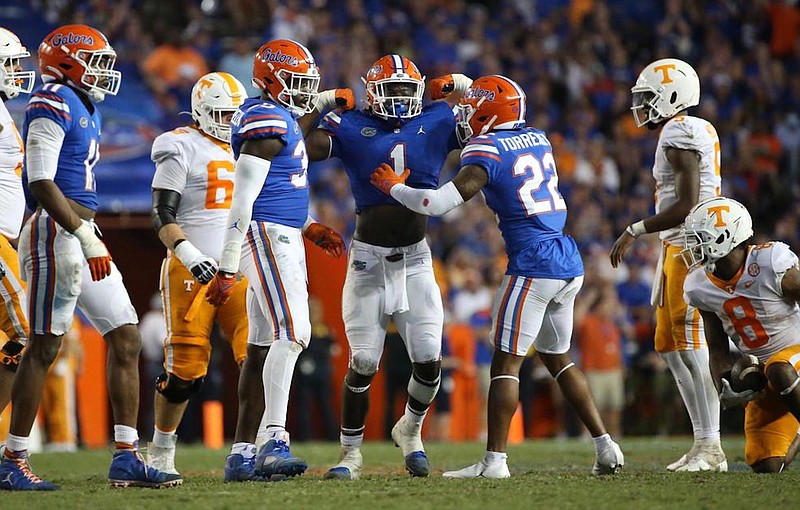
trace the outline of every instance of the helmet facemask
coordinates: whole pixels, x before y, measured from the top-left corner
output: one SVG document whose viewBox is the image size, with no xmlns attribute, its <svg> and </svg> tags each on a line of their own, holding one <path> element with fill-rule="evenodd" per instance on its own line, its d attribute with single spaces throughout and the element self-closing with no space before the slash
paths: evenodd
<svg viewBox="0 0 800 510">
<path fill-rule="evenodd" d="M 422 110 L 422 98 L 424 91 L 424 82 L 413 78 L 403 78 L 393 77 L 380 80 L 366 82 L 367 91 L 372 95 L 372 112 L 383 119 L 392 118 L 402 120 L 410 119 L 420 114 Z"/>
<path fill-rule="evenodd" d="M 664 115 L 658 110 L 657 103 L 660 98 L 659 93 L 655 90 L 648 86 L 637 86 L 632 89 L 632 105 L 631 109 L 634 116 L 637 127 L 641 127 L 649 123 L 656 123 L 664 118 Z"/>
<path fill-rule="evenodd" d="M 270 68 L 273 69 L 275 78 L 279 81 L 282 89 L 274 99 L 284 106 L 293 114 L 300 116 L 310 113 L 316 108 L 318 97 L 318 90 L 320 79 L 319 74 L 315 66 L 310 67 L 307 73 L 299 73 L 290 71 L 286 69 L 280 69 L 274 72 L 274 68 L 270 63 Z M 260 86 L 257 82 L 255 86 Z"/>
<path fill-rule="evenodd" d="M 30 57 L 30 53 L 27 51 L 4 57 L 0 57 L 0 92 L 4 93 L 8 99 L 12 99 L 16 97 L 21 93 L 29 94 L 33 89 L 36 74 L 32 71 L 24 71 L 21 64 L 21 59 Z"/>
<path fill-rule="evenodd" d="M 238 108 L 216 107 L 202 101 L 195 110 L 194 115 L 201 130 L 207 134 L 225 143 L 230 143 L 231 137 L 231 131 L 230 122 L 232 117 Z"/>
<path fill-rule="evenodd" d="M 121 72 L 114 69 L 116 54 L 111 48 L 102 50 L 79 50 L 71 54 L 72 59 L 84 68 L 84 72 L 81 77 L 81 84 L 83 88 L 94 102 L 102 102 L 106 94 L 117 95 L 121 82 Z M 66 47 L 62 45 L 61 50 L 70 53 Z"/>
</svg>

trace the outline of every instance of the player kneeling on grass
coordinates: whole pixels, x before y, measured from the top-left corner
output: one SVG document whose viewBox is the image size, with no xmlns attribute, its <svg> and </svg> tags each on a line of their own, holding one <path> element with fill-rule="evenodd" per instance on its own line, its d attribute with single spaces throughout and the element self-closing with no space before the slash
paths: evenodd
<svg viewBox="0 0 800 510">
<path fill-rule="evenodd" d="M 773 242 L 757 245 L 751 243 L 753 233 L 751 217 L 743 205 L 729 198 L 716 197 L 702 201 L 694 207 L 687 217 L 683 229 L 685 249 L 680 253 L 691 271 L 685 281 L 684 292 L 686 302 L 701 311 L 710 352 L 710 369 L 720 391 L 720 401 L 723 407 L 745 404 L 745 460 L 755 472 L 768 473 L 781 472 L 794 456 L 800 416 L 800 338 L 796 335 L 800 329 L 800 272 L 797 255 L 783 242 Z M 736 342 L 743 354 L 755 356 L 762 365 L 769 384 L 763 392 L 736 386 L 744 381 L 730 374 L 733 364 L 729 351 L 729 338 Z"/>
<path fill-rule="evenodd" d="M 543 132 L 525 126 L 526 96 L 518 84 L 505 77 L 495 75 L 476 79 L 460 101 L 458 123 L 463 140 L 469 140 L 461 154 L 461 168 L 455 179 L 438 189 L 415 189 L 403 184 L 414 169 L 407 169 L 400 176 L 386 163 L 372 172 L 371 183 L 413 211 L 430 216 L 441 216 L 482 191 L 488 205 L 497 215 L 509 258 L 508 271 L 498 292 L 493 311 L 495 352 L 492 360 L 488 410 L 488 430 L 487 453 L 482 461 L 457 471 L 446 472 L 443 476 L 455 478 L 506 478 L 510 476 L 506 461 L 508 430 L 519 400 L 519 371 L 528 349 L 533 346 L 594 438 L 596 453 L 593 474 L 613 474 L 624 465 L 623 453 L 607 433 L 592 397 L 584 375 L 569 356 L 574 300 L 583 282 L 583 265 L 574 239 L 563 234 L 567 207 L 557 188 L 557 175 L 551 145 Z"/>
</svg>

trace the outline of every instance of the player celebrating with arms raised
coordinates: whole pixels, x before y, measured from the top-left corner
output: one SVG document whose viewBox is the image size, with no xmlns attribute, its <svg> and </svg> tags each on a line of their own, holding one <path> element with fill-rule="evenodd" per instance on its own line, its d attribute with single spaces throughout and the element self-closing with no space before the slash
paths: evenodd
<svg viewBox="0 0 800 510">
<path fill-rule="evenodd" d="M 420 188 L 435 188 L 447 155 L 460 147 L 455 130 L 455 119 L 451 106 L 441 100 L 423 107 L 424 77 L 408 58 L 396 54 L 383 56 L 372 65 L 365 78 L 368 106 L 364 111 L 330 112 L 319 127 L 308 136 L 311 160 L 339 157 L 344 164 L 356 204 L 357 222 L 342 299 L 342 314 L 350 350 L 349 368 L 345 378 L 342 397 L 341 450 L 340 462 L 326 473 L 325 479 L 357 479 L 362 465 L 361 448 L 369 402 L 369 387 L 379 365 L 389 319 L 393 319 L 406 345 L 412 364 L 412 377 L 408 384 L 408 399 L 404 414 L 392 429 L 391 436 L 403 452 L 405 467 L 412 476 L 428 476 L 430 469 L 421 438 L 422 422 L 440 386 L 441 345 L 443 310 L 441 295 L 434 276 L 430 250 L 425 239 L 427 217 L 404 208 L 369 185 L 368 177 L 376 165 L 391 162 L 393 170 L 400 174 L 409 164 L 417 170 L 410 180 Z M 463 91 L 472 81 L 462 75 L 452 75 L 435 80 L 432 95 L 435 100 L 456 89 Z"/>
<path fill-rule="evenodd" d="M 230 119 L 246 97 L 244 86 L 229 73 L 208 73 L 197 81 L 191 95 L 193 124 L 159 135 L 153 143 L 152 158 L 157 166 L 153 180 L 153 221 L 160 239 L 170 253 L 163 262 L 160 283 L 167 329 L 165 371 L 156 381 L 155 406 L 155 429 L 153 441 L 148 448 L 147 462 L 164 472 L 177 473 L 174 463 L 177 438 L 175 432 L 180 423 L 190 396 L 200 390 L 207 371 L 211 353 L 210 335 L 216 317 L 231 344 L 236 362 L 241 365 L 246 355 L 248 327 L 245 299 L 248 284 L 243 280 L 236 282 L 230 301 L 216 308 L 205 301 L 206 286 L 216 273 L 229 209 L 232 201 L 234 160 L 230 144 Z"/>
<path fill-rule="evenodd" d="M 12 417 L 5 453 L 0 466 L 0 488 L 11 490 L 54 490 L 56 486 L 35 476 L 28 463 L 29 434 L 37 413 L 47 371 L 58 353 L 64 333 L 71 327 L 76 304 L 105 338 L 108 348 L 108 385 L 114 420 L 114 437 L 117 448 L 108 475 L 111 486 L 163 487 L 181 484 L 180 476 L 164 473 L 146 465 L 137 451 L 138 435 L 136 427 L 139 397 L 138 359 L 141 346 L 137 326 L 138 319 L 119 272 L 103 242 L 98 238 L 93 219 L 98 205 L 93 169 L 99 158 L 101 119 L 97 105 L 107 94 L 116 95 L 122 74 L 114 69 L 116 54 L 102 33 L 86 25 L 66 25 L 51 32 L 40 45 L 38 52 L 44 85 L 37 88 L 27 106 L 23 135 L 27 147 L 26 159 L 27 187 L 33 196 L 30 206 L 36 211 L 23 228 L 20 238 L 22 268 L 28 282 L 31 337 L 19 367 L 12 390 Z"/>
<path fill-rule="evenodd" d="M 510 476 L 506 454 L 509 425 L 519 402 L 519 370 L 529 349 L 532 345 L 595 440 L 596 456 L 593 474 L 613 474 L 624 465 L 623 453 L 607 433 L 594 402 L 585 377 L 569 356 L 574 301 L 583 281 L 583 265 L 575 241 L 562 233 L 568 209 L 557 188 L 558 177 L 550 143 L 542 131 L 525 127 L 526 97 L 519 85 L 506 77 L 494 75 L 476 79 L 459 103 L 459 127 L 469 141 L 461 153 L 461 169 L 452 181 L 436 190 L 417 189 L 404 184 L 417 171 L 412 167 L 398 175 L 385 163 L 371 174 L 371 183 L 416 213 L 434 216 L 442 215 L 482 191 L 488 205 L 497 215 L 509 258 L 507 273 L 497 295 L 493 309 L 493 334 L 495 349 L 492 361 L 489 397 L 487 453 L 482 461 L 457 471 L 445 472 L 447 478 L 505 478 Z"/>
<path fill-rule="evenodd" d="M 289 445 L 289 435 L 285 428 L 290 387 L 296 360 L 310 340 L 311 328 L 309 314 L 304 235 L 333 256 L 341 256 L 345 248 L 342 238 L 331 229 L 314 221 L 308 214 L 309 200 L 306 145 L 298 118 L 315 112 L 318 105 L 319 73 L 312 55 L 303 45 L 289 40 L 273 40 L 261 46 L 254 56 L 253 81 L 262 92 L 261 98 L 247 98 L 232 119 L 232 146 L 235 159 L 234 189 L 218 271 L 209 287 L 207 298 L 214 305 L 224 305 L 233 293 L 239 268 L 247 278 L 251 289 L 246 299 L 250 326 L 247 357 L 242 367 L 239 386 L 240 410 L 232 451 L 226 460 L 225 481 L 263 480 L 301 475 L 307 468 L 305 461 L 292 455 Z M 337 91 L 326 91 L 322 107 L 336 105 Z M 309 126 L 317 117 L 311 114 L 304 125 Z M 256 456 L 255 443 L 264 442 Z M 351 93 L 345 103 L 353 107 Z"/>
<path fill-rule="evenodd" d="M 731 198 L 717 197 L 704 200 L 695 206 L 686 219 L 683 230 L 684 248 L 681 254 L 689 269 L 684 288 L 686 302 L 700 310 L 702 316 L 710 354 L 710 370 L 721 391 L 720 400 L 727 407 L 745 402 L 759 396 L 764 397 L 748 403 L 745 409 L 745 459 L 755 472 L 770 473 L 780 472 L 793 457 L 789 447 L 797 436 L 800 417 L 800 339 L 797 334 L 800 330 L 800 270 L 798 258 L 785 243 L 777 242 L 752 245 L 752 220 L 745 207 Z M 732 366 L 729 350 L 729 336 L 743 353 L 755 355 L 764 368 L 769 384 L 763 396 L 748 390 L 736 394 L 725 376 Z"/>
<path fill-rule="evenodd" d="M 656 214 L 628 226 L 615 242 L 610 255 L 612 265 L 618 268 L 626 251 L 639 235 L 657 231 L 663 243 L 651 300 L 656 307 L 655 349 L 666 362 L 675 379 L 692 423 L 695 442 L 689 452 L 666 467 L 671 471 L 727 471 L 727 461 L 720 444 L 719 401 L 708 366 L 708 354 L 700 312 L 683 301 L 683 284 L 688 270 L 677 255 L 682 250 L 681 226 L 691 208 L 701 200 L 718 195 L 720 190 L 720 144 L 715 128 L 705 120 L 685 114 L 685 109 L 699 104 L 700 86 L 696 72 L 688 63 L 676 59 L 661 59 L 650 64 L 641 72 L 633 89 L 632 110 L 637 126 L 660 131 L 652 174 L 656 181 Z"/>
</svg>

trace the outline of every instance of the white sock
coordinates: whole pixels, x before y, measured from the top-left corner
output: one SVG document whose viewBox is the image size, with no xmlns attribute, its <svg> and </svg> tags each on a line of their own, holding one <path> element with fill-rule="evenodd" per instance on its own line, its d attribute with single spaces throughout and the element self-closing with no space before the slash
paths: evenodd
<svg viewBox="0 0 800 510">
<path fill-rule="evenodd" d="M 8 433 L 6 441 L 6 448 L 10 451 L 15 452 L 19 452 L 28 450 L 29 444 L 29 436 L 18 436 Z"/>
<path fill-rule="evenodd" d="M 262 422 L 262 426 L 274 426 L 285 427 L 287 413 L 289 394 L 294 368 L 299 355 L 303 348 L 299 343 L 283 340 L 272 343 L 264 364 L 262 375 L 265 403 L 265 412 Z"/>
<path fill-rule="evenodd" d="M 175 431 L 167 432 L 161 430 L 156 426 L 154 430 L 153 441 L 153 445 L 162 448 L 175 448 L 176 435 Z"/>
<path fill-rule="evenodd" d="M 719 437 L 719 399 L 710 373 L 708 353 L 707 349 L 686 351 L 675 351 L 660 354 L 672 372 L 692 423 L 693 433 L 696 442 L 701 439 Z"/>
<path fill-rule="evenodd" d="M 420 415 L 419 412 L 411 409 L 407 402 L 404 413 L 404 417 L 407 423 L 411 424 L 417 427 L 421 427 L 423 423 L 425 417 L 427 413 L 427 410 Z"/>
<path fill-rule="evenodd" d="M 484 463 L 488 466 L 504 463 L 506 463 L 507 457 L 507 453 L 503 452 L 486 451 L 484 459 Z"/>
<path fill-rule="evenodd" d="M 231 450 L 231 454 L 240 454 L 246 459 L 254 458 L 256 454 L 256 448 L 255 444 L 243 442 L 233 443 Z"/>
<path fill-rule="evenodd" d="M 135 446 L 139 439 L 137 430 L 132 427 L 124 425 L 114 424 L 114 439 L 116 443 L 130 444 Z"/>
<path fill-rule="evenodd" d="M 342 432 L 340 434 L 340 443 L 343 448 L 347 447 L 356 448 L 360 448 L 363 442 L 364 435 L 364 431 L 365 427 L 363 426 L 358 429 L 350 429 L 342 428 Z M 349 435 L 345 435 L 344 432 L 352 432 L 353 434 Z"/>
</svg>

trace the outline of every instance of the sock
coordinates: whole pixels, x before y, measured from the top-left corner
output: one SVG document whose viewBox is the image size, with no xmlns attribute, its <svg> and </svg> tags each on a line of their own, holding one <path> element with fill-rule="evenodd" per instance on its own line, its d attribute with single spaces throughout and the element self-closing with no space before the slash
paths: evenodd
<svg viewBox="0 0 800 510">
<path fill-rule="evenodd" d="M 355 429 L 342 428 L 340 435 L 340 443 L 342 447 L 349 447 L 360 448 L 363 442 L 365 426 Z"/>
<path fill-rule="evenodd" d="M 158 447 L 165 448 L 174 448 L 177 438 L 174 430 L 169 432 L 163 431 L 156 426 L 154 431 L 153 440 L 153 445 Z"/>
<path fill-rule="evenodd" d="M 487 466 L 505 463 L 507 459 L 507 453 L 501 452 L 487 451 L 484 458 L 484 462 Z"/>
<path fill-rule="evenodd" d="M 29 445 L 29 437 L 18 436 L 8 433 L 6 441 L 6 456 L 10 458 L 18 458 L 20 455 L 9 455 L 14 454 L 21 452 L 27 452 Z"/>
<path fill-rule="evenodd" d="M 285 428 L 290 388 L 295 365 L 299 355 L 303 349 L 300 344 L 284 340 L 280 340 L 273 343 L 269 350 L 263 367 L 262 378 L 264 387 L 265 411 L 262 426 L 275 426 Z"/>
<path fill-rule="evenodd" d="M 427 409 L 423 412 L 421 414 L 417 411 L 413 409 L 407 404 L 405 408 L 404 417 L 407 423 L 414 425 L 416 427 L 421 427 L 425 417 L 427 413 Z"/>
<path fill-rule="evenodd" d="M 138 433 L 136 429 L 132 427 L 124 425 L 114 424 L 114 439 L 116 443 L 116 448 L 119 450 L 135 450 L 138 440 Z"/>
<path fill-rule="evenodd" d="M 255 444 L 242 442 L 232 444 L 231 454 L 238 454 L 242 455 L 246 459 L 250 459 L 255 457 L 256 453 L 256 448 Z"/>
<path fill-rule="evenodd" d="M 594 437 L 592 438 L 595 446 L 596 452 L 598 452 L 605 446 L 611 443 L 611 436 L 607 433 L 600 436 Z"/>
</svg>

